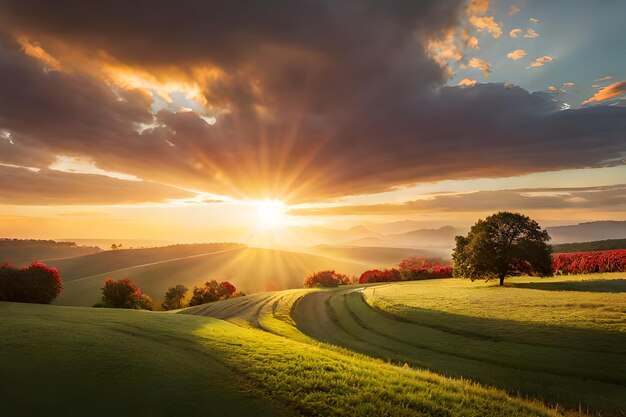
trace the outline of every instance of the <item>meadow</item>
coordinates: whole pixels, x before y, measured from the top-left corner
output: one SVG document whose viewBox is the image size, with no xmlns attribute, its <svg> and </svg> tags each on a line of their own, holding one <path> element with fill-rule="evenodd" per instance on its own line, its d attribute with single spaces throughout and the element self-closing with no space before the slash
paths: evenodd
<svg viewBox="0 0 626 417">
<path fill-rule="evenodd" d="M 500 390 L 482 387 L 469 381 L 445 378 L 429 372 L 398 366 L 329 345 L 318 343 L 301 334 L 298 340 L 284 335 L 300 333 L 280 316 L 289 310 L 276 306 L 275 296 L 288 298 L 282 307 L 292 306 L 302 293 L 288 292 L 262 296 L 272 298 L 271 307 L 255 317 L 269 316 L 265 322 L 284 336 L 268 332 L 241 319 L 239 324 L 213 318 L 183 314 L 0 303 L 0 326 L 5 336 L 0 341 L 0 352 L 3 374 L 0 384 L 3 410 L 11 415 L 33 415 L 64 416 L 70 415 L 115 416 L 147 415 L 164 416 L 240 416 L 245 415 L 266 416 L 343 416 L 347 415 L 426 416 L 554 416 L 562 414 L 539 403 L 510 396 Z M 240 311 L 262 311 L 245 297 L 239 300 L 251 308 Z"/>
<path fill-rule="evenodd" d="M 488 283 L 456 279 L 435 280 L 347 287 L 327 290 L 305 290 L 257 295 L 189 309 L 185 312 L 221 318 L 243 326 L 254 327 L 295 339 L 292 324 L 310 338 L 402 365 L 426 369 L 452 377 L 462 377 L 556 406 L 606 415 L 619 415 L 626 406 L 626 294 L 622 292 L 555 291 L 551 289 L 524 288 L 524 285 L 565 285 L 585 288 L 587 282 L 595 282 L 595 288 L 607 286 L 613 290 L 622 274 L 598 274 L 547 279 L 523 278 L 512 279 L 503 287 Z"/>
</svg>

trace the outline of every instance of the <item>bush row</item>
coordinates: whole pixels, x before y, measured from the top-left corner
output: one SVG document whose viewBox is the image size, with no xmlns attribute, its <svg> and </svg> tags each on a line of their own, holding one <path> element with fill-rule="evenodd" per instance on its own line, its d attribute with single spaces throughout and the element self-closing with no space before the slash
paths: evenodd
<svg viewBox="0 0 626 417">
<path fill-rule="evenodd" d="M 610 272 L 626 272 L 626 250 L 608 250 L 606 251 L 597 251 L 566 253 L 560 253 L 552 255 L 552 266 L 554 274 L 580 274 Z"/>
<path fill-rule="evenodd" d="M 21 268 L 17 268 L 7 263 L 0 265 L 0 301 L 31 303 L 48 304 L 62 293 L 62 281 L 56 268 L 50 268 L 39 262 L 35 262 L 28 266 Z"/>
</svg>

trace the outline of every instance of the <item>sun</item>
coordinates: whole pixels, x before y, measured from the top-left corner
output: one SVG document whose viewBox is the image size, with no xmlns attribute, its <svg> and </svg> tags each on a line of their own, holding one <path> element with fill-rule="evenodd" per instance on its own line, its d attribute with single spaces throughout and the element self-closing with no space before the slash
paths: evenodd
<svg viewBox="0 0 626 417">
<path fill-rule="evenodd" d="M 288 222 L 287 211 L 287 207 L 283 201 L 271 199 L 267 199 L 253 202 L 253 203 L 257 213 L 257 225 L 260 230 L 267 230 L 267 231 L 279 229 L 287 226 Z"/>
</svg>

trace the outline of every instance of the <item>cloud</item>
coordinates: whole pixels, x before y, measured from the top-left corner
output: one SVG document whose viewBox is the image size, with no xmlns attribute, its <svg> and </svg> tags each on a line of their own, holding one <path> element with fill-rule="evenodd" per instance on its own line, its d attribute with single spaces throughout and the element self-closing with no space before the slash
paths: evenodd
<svg viewBox="0 0 626 417">
<path fill-rule="evenodd" d="M 519 5 L 515 4 L 514 4 L 512 5 L 511 5 L 507 14 L 509 15 L 507 16 L 513 16 L 517 14 L 520 10 L 520 9 Z"/>
<path fill-rule="evenodd" d="M 595 94 L 591 97 L 581 103 L 583 105 L 592 103 L 596 103 L 612 99 L 620 96 L 626 93 L 626 81 L 620 81 L 611 84 L 601 89 Z"/>
<path fill-rule="evenodd" d="M 47 169 L 60 156 L 79 158 L 108 173 L 121 173 L 143 179 L 140 187 L 155 183 L 242 199 L 280 198 L 292 203 L 326 200 L 342 196 L 383 191 L 407 184 L 445 179 L 508 176 L 532 172 L 601 165 L 625 150 L 626 108 L 597 106 L 561 111 L 561 104 L 548 92 L 533 93 L 509 84 L 476 84 L 472 88 L 446 87 L 449 73 L 424 50 L 432 36 L 465 29 L 465 2 L 432 0 L 397 2 L 360 1 L 314 2 L 303 0 L 278 0 L 270 5 L 257 3 L 146 0 L 97 2 L 89 5 L 68 0 L 3 0 L 0 7 L 0 80 L 0 129 L 10 132 L 12 143 L 0 137 L 0 163 L 39 168 L 44 176 L 25 174 L 20 184 L 34 183 L 19 193 L 21 202 L 52 192 L 36 186 L 47 175 L 89 183 L 90 175 L 58 172 Z M 99 193 L 64 193 L 53 202 L 119 201 L 128 182 L 105 177 L 93 181 L 119 185 L 94 187 Z M 42 71 L 43 62 L 26 54 L 16 38 L 23 35 L 59 62 L 63 71 Z M 476 58 L 473 65 L 488 75 L 489 64 Z M 124 192 L 148 198 L 146 188 Z M 154 201 L 171 194 L 154 189 Z"/>
<path fill-rule="evenodd" d="M 507 54 L 507 57 L 512 60 L 518 60 L 523 58 L 528 55 L 526 51 L 521 49 L 517 49 Z"/>
<path fill-rule="evenodd" d="M 626 209 L 626 185 L 620 184 L 608 186 L 571 188 L 544 188 L 486 191 L 482 191 L 466 193 L 448 193 L 426 196 L 421 199 L 398 203 L 393 203 L 366 205 L 340 205 L 328 207 L 318 207 L 290 210 L 291 215 L 313 216 L 338 215 L 404 215 L 433 212 L 437 213 L 448 212 L 492 212 L 500 210 L 522 211 L 545 210 L 562 210 L 570 213 L 574 210 L 598 210 L 619 212 Z"/>
<path fill-rule="evenodd" d="M 529 28 L 524 35 L 524 38 L 531 39 L 539 38 L 540 36 L 541 35 L 534 30 L 535 29 Z"/>
<path fill-rule="evenodd" d="M 535 25 L 539 23 L 539 20 L 535 18 L 531 18 L 533 17 L 529 18 L 529 22 L 532 24 L 536 24 Z"/>
<path fill-rule="evenodd" d="M 550 56 L 543 56 L 534 60 L 528 67 L 529 68 L 534 68 L 543 66 L 547 63 L 553 62 L 554 58 Z"/>
<path fill-rule="evenodd" d="M 0 204 L 31 205 L 78 205 L 87 204 L 91 205 L 126 204 L 165 202 L 171 199 L 191 198 L 194 194 L 186 191 L 150 182 L 126 181 L 99 175 L 83 174 L 75 174 L 43 169 L 37 172 L 18 167 L 9 167 L 0 165 Z"/>
<path fill-rule="evenodd" d="M 469 78 L 463 78 L 463 79 L 459 81 L 458 86 L 467 87 L 471 87 L 477 84 L 477 80 Z"/>
<path fill-rule="evenodd" d="M 596 82 L 603 82 L 612 80 L 613 77 L 609 75 L 605 76 L 604 76 L 593 81 Z"/>
<path fill-rule="evenodd" d="M 554 92 L 559 91 L 559 89 L 555 86 L 549 86 L 548 89 L 549 91 Z"/>
<path fill-rule="evenodd" d="M 564 82 L 562 85 L 565 87 L 572 87 L 576 85 L 574 82 Z"/>
<path fill-rule="evenodd" d="M 482 15 L 486 13 L 489 9 L 490 5 L 490 0 L 470 0 L 467 10 L 468 15 Z"/>
<path fill-rule="evenodd" d="M 514 28 L 516 29 L 512 29 L 509 33 L 509 36 L 512 38 L 518 38 L 521 33 L 522 33 L 522 29 L 518 28 Z"/>
<path fill-rule="evenodd" d="M 500 38 L 502 34 L 502 23 L 496 22 L 492 16 L 471 16 L 469 20 L 470 24 L 474 26 L 479 32 L 486 32 L 490 34 L 495 38 Z"/>
<path fill-rule="evenodd" d="M 485 77 L 489 77 L 491 73 L 491 64 L 486 61 L 479 58 L 474 57 L 469 60 L 467 64 L 469 68 L 473 68 L 478 69 L 482 72 Z"/>
</svg>

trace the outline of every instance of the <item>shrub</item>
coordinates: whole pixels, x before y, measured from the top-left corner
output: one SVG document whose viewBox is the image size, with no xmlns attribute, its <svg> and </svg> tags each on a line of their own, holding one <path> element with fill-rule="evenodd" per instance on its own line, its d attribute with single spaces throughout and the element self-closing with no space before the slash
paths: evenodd
<svg viewBox="0 0 626 417">
<path fill-rule="evenodd" d="M 219 283 L 216 280 L 206 281 L 203 287 L 194 287 L 192 296 L 189 302 L 189 306 L 194 306 L 217 301 L 243 295 L 243 293 L 237 293 L 236 287 L 228 281 L 224 281 Z"/>
<path fill-rule="evenodd" d="M 7 263 L 0 265 L 0 301 L 7 301 L 29 303 L 48 304 L 62 293 L 62 280 L 56 268 L 50 268 L 40 262 L 34 262 L 26 267 L 18 269 Z"/>
<path fill-rule="evenodd" d="M 347 275 L 335 272 L 334 270 L 326 270 L 313 273 L 306 276 L 304 280 L 304 287 L 307 288 L 330 287 L 336 287 L 339 285 L 345 285 L 350 284 L 350 279 Z"/>
<path fill-rule="evenodd" d="M 358 282 L 361 284 L 368 283 L 385 282 L 400 281 L 401 279 L 400 271 L 394 268 L 393 269 L 377 270 L 369 270 L 362 273 L 360 277 Z"/>
<path fill-rule="evenodd" d="M 185 307 L 185 297 L 188 290 L 186 286 L 180 284 L 168 289 L 165 295 L 165 299 L 161 306 L 164 310 L 171 310 L 180 309 Z"/>
<path fill-rule="evenodd" d="M 130 309 L 136 309 L 153 310 L 153 303 L 151 298 L 142 292 L 140 288 L 127 278 L 116 281 L 107 277 L 102 288 L 102 302 L 95 305 L 94 307 L 121 308 Z"/>
<path fill-rule="evenodd" d="M 561 274 L 578 274 L 610 272 L 626 272 L 626 250 L 608 250 L 606 251 L 596 251 L 554 254 L 552 257 L 552 266 L 554 273 Z"/>
</svg>

